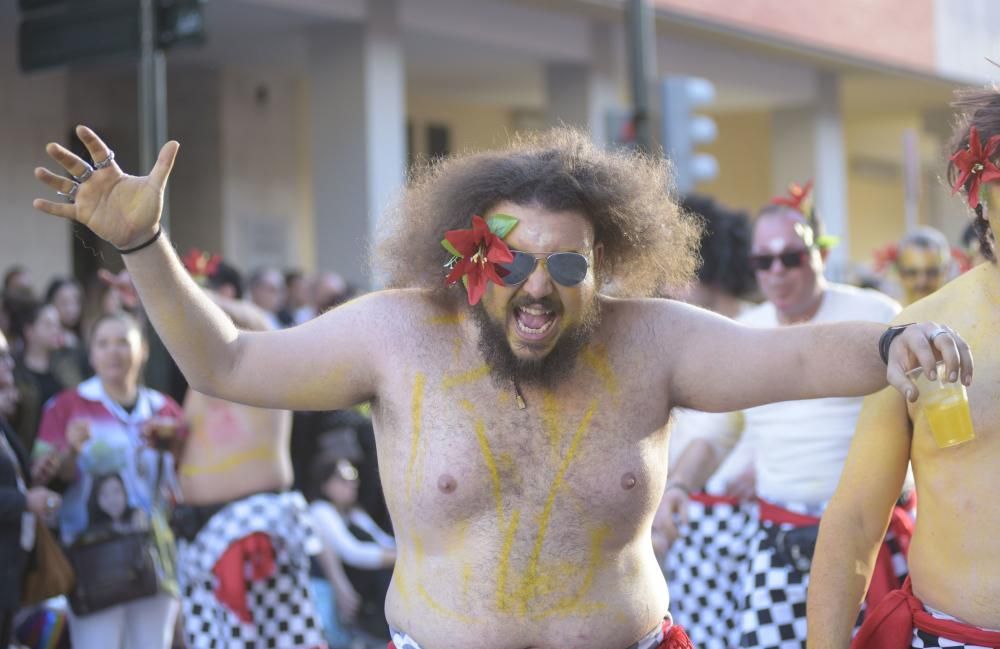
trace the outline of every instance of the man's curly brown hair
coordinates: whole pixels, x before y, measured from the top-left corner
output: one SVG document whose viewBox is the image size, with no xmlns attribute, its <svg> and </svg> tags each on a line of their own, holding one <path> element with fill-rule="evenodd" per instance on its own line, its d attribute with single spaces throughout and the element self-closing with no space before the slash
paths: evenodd
<svg viewBox="0 0 1000 649">
<path fill-rule="evenodd" d="M 683 285 L 691 280 L 700 260 L 697 253 L 701 224 L 695 218 L 682 213 L 669 195 L 670 183 L 669 163 L 661 157 L 623 151 L 598 150 L 584 134 L 565 126 L 533 135 L 517 137 L 503 150 L 469 154 L 426 163 L 417 170 L 401 199 L 385 216 L 373 254 L 374 270 L 389 288 L 418 287 L 430 289 L 442 298 L 463 299 L 461 283 L 445 290 L 446 263 L 451 255 L 440 245 L 446 231 L 470 227 L 472 215 L 485 215 L 505 200 L 521 205 L 537 205 L 549 211 L 578 211 L 590 220 L 595 230 L 595 240 L 604 246 L 603 260 L 595 271 L 599 288 L 616 296 L 653 296 L 664 284 Z"/>
</svg>

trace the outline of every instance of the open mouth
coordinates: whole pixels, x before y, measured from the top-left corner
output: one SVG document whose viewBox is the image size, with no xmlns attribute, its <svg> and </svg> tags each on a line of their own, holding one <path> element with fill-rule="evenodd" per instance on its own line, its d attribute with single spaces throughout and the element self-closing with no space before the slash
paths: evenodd
<svg viewBox="0 0 1000 649">
<path fill-rule="evenodd" d="M 554 311 L 538 305 L 527 305 L 514 308 L 514 316 L 515 328 L 519 336 L 528 340 L 537 341 L 546 337 L 552 330 L 559 316 Z"/>
</svg>

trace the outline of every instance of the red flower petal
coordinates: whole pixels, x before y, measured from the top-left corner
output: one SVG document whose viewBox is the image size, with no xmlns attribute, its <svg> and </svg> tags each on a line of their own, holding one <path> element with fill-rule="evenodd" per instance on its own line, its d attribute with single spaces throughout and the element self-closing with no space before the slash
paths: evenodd
<svg viewBox="0 0 1000 649">
<path fill-rule="evenodd" d="M 445 237 L 465 258 L 475 253 L 477 246 L 477 239 L 472 231 L 465 229 L 460 230 L 453 230 L 446 232 Z"/>
<path fill-rule="evenodd" d="M 465 273 L 470 265 L 475 265 L 463 258 L 457 261 L 445 281 L 447 287 L 457 282 Z"/>
</svg>

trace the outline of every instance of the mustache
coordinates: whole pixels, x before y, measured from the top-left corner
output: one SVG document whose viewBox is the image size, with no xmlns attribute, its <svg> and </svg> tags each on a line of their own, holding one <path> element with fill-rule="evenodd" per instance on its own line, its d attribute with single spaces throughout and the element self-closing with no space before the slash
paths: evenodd
<svg viewBox="0 0 1000 649">
<path fill-rule="evenodd" d="M 558 314 L 562 312 L 562 305 L 554 299 L 548 296 L 540 298 L 534 298 L 527 296 L 516 298 L 510 303 L 511 310 L 531 306 L 536 306 Z"/>
</svg>

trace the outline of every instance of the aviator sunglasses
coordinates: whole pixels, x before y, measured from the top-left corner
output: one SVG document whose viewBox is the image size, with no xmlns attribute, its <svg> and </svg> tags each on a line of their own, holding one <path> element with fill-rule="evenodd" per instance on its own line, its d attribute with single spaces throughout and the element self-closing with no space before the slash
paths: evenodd
<svg viewBox="0 0 1000 649">
<path fill-rule="evenodd" d="M 756 271 L 766 271 L 770 270 L 775 259 L 777 258 L 783 267 L 787 269 L 797 268 L 803 265 L 810 251 L 803 248 L 803 250 L 790 251 L 778 254 L 779 255 L 763 254 L 751 255 L 749 259 L 751 267 Z"/>
<path fill-rule="evenodd" d="M 498 264 L 507 272 L 503 277 L 505 285 L 511 286 L 523 283 L 534 271 L 540 260 L 553 280 L 563 286 L 569 287 L 577 285 L 586 277 L 589 267 L 589 261 L 584 255 L 574 252 L 530 253 L 512 250 L 513 262 Z"/>
</svg>

